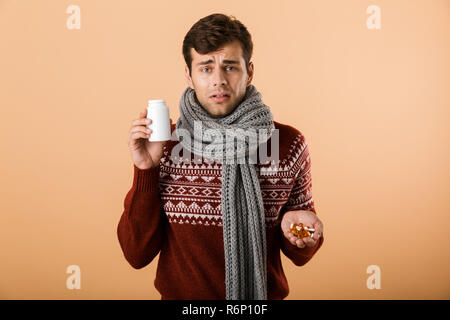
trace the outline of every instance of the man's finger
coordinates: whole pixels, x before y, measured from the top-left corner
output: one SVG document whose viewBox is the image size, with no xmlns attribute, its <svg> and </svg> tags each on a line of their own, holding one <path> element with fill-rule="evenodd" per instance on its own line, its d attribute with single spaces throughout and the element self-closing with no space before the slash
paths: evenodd
<svg viewBox="0 0 450 320">
<path fill-rule="evenodd" d="M 317 220 L 314 224 L 314 228 L 315 230 L 313 238 L 315 240 L 317 240 L 322 236 L 323 232 L 323 225 L 320 220 Z"/>
<path fill-rule="evenodd" d="M 297 245 L 296 242 L 298 239 L 298 238 L 291 234 L 292 235 L 290 235 L 287 237 L 291 244 L 295 246 Z"/>
<path fill-rule="evenodd" d="M 321 233 L 315 233 L 313 237 L 313 238 L 316 242 L 322 235 Z"/>
<path fill-rule="evenodd" d="M 284 236 L 289 239 L 289 238 L 293 236 L 293 234 L 289 231 L 283 231 Z"/>
<path fill-rule="evenodd" d="M 309 237 L 302 240 L 305 242 L 305 243 L 307 247 L 313 247 L 316 243 L 316 241 Z"/>
<path fill-rule="evenodd" d="M 304 248 L 306 246 L 303 240 L 302 239 L 298 239 L 296 242 L 296 245 L 300 248 Z"/>
</svg>

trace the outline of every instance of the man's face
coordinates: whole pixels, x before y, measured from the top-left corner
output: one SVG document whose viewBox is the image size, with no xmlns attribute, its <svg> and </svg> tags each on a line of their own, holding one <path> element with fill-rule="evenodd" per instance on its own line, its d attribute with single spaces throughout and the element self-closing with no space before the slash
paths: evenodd
<svg viewBox="0 0 450 320">
<path fill-rule="evenodd" d="M 192 61 L 191 65 L 192 73 L 190 77 L 189 70 L 186 64 L 185 67 L 186 77 L 189 85 L 195 92 L 197 99 L 205 110 L 213 117 L 222 117 L 231 113 L 242 100 L 245 94 L 247 86 L 251 83 L 253 75 L 253 63 L 249 62 L 249 72 L 247 72 L 241 46 L 237 40 L 233 42 L 225 45 L 218 50 L 204 55 L 198 53 L 195 49 L 191 48 L 191 53 Z M 216 97 L 220 94 L 227 95 L 223 97 Z"/>
</svg>

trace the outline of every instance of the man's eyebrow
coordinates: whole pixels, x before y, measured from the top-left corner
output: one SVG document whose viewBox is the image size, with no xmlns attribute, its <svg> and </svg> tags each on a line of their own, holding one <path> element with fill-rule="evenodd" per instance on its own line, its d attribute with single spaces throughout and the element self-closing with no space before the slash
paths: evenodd
<svg viewBox="0 0 450 320">
<path fill-rule="evenodd" d="M 197 63 L 197 66 L 201 65 L 205 65 L 215 62 L 211 59 L 209 59 L 209 60 Z M 239 64 L 239 62 L 234 60 L 223 60 L 223 63 L 226 64 Z"/>
</svg>

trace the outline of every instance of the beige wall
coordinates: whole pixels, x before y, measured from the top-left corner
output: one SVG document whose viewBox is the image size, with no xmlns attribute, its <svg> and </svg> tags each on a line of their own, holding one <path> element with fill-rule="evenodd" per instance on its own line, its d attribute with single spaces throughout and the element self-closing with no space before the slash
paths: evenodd
<svg viewBox="0 0 450 320">
<path fill-rule="evenodd" d="M 305 267 L 296 267 L 283 256 L 283 263 L 291 290 L 287 299 L 450 299 L 450 239 L 449 235 L 450 139 L 450 1 L 345 0 L 337 1 L 252 1 L 230 0 L 225 4 L 215 1 L 49 1 L 24 1 L 2 0 L 0 4 L 0 133 L 1 140 L 0 299 L 160 299 L 153 285 L 157 260 L 142 270 L 134 270 L 123 257 L 116 235 L 116 227 L 123 209 L 123 200 L 132 183 L 132 163 L 127 144 L 130 124 L 149 99 L 166 98 L 173 119 L 177 119 L 179 97 L 186 86 L 181 48 L 184 35 L 197 20 L 211 13 L 220 12 L 234 15 L 248 27 L 254 41 L 255 84 L 278 121 L 298 128 L 305 136 L 311 150 L 313 190 L 317 211 L 325 226 L 325 245 Z M 66 267 L 73 264 L 81 267 L 81 290 L 67 290 Z M 68 30 L 66 8 L 72 4 L 81 7 L 81 30 Z M 381 270 L 381 289 L 368 290 L 366 267 L 377 264 Z M 369 5 L 378 5 L 381 10 L 381 30 L 369 30 L 366 25 Z"/>
</svg>

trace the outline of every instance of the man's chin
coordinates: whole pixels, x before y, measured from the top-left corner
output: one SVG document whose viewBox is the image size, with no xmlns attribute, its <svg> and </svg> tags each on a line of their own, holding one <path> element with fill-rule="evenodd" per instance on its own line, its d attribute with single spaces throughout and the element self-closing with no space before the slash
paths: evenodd
<svg viewBox="0 0 450 320">
<path fill-rule="evenodd" d="M 221 110 L 213 113 L 212 114 L 210 113 L 212 117 L 217 118 L 221 118 L 226 116 L 232 113 L 233 111 L 233 109 L 229 109 L 225 110 Z"/>
<path fill-rule="evenodd" d="M 208 111 L 207 109 L 208 114 L 213 118 L 221 118 L 227 115 L 226 113 L 215 111 L 217 112 Z"/>
<path fill-rule="evenodd" d="M 219 118 L 224 117 L 230 114 L 234 109 L 227 106 L 219 106 L 221 107 L 213 106 L 215 107 L 208 106 L 208 108 L 203 107 L 208 113 L 211 117 L 215 118 Z"/>
</svg>

